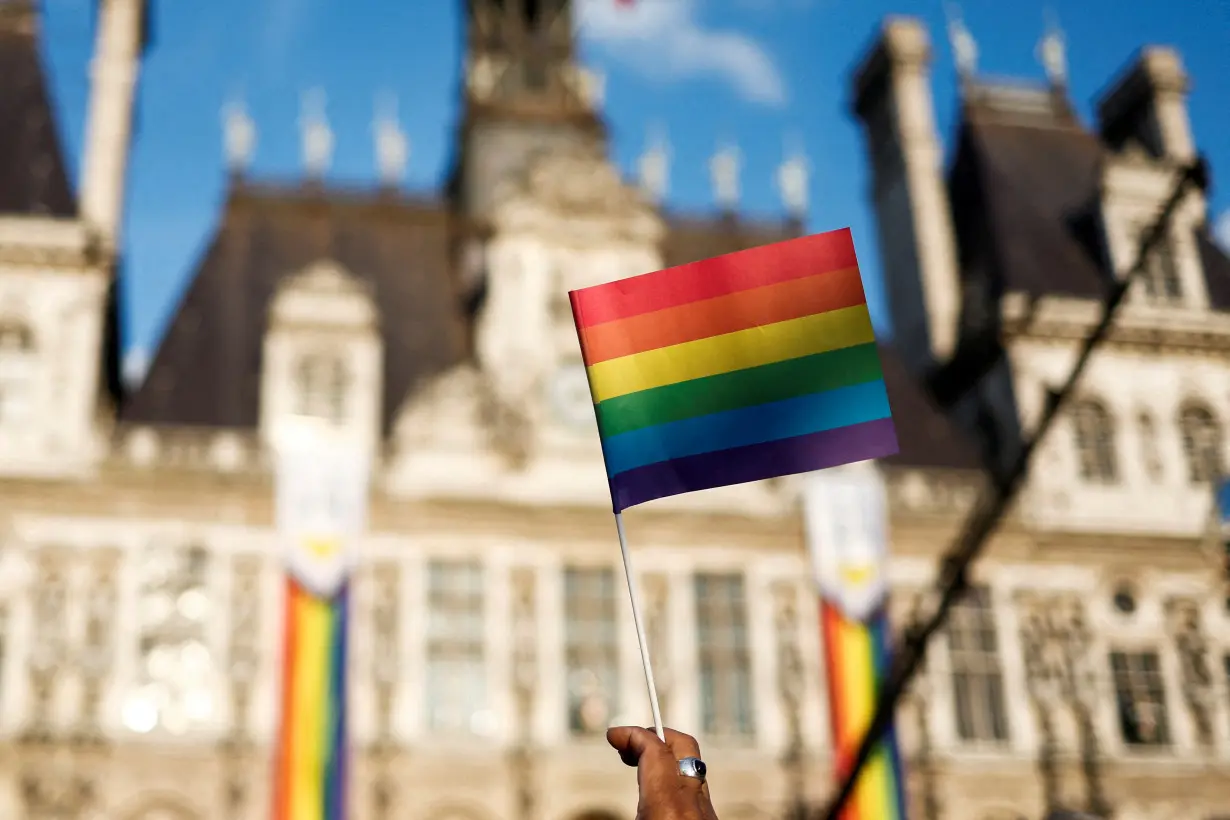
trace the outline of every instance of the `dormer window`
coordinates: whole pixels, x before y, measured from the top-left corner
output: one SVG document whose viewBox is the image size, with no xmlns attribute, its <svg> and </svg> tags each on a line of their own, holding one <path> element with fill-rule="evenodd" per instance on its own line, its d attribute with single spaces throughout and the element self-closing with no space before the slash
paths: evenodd
<svg viewBox="0 0 1230 820">
<path fill-rule="evenodd" d="M 18 421 L 28 417 L 33 408 L 33 393 L 36 370 L 35 361 L 36 349 L 34 335 L 30 327 L 21 320 L 0 320 L 0 425 Z"/>
<path fill-rule="evenodd" d="M 324 422 L 343 434 L 374 447 L 380 435 L 383 390 L 382 379 L 383 347 L 374 295 L 368 284 L 332 260 L 320 260 L 280 282 L 270 307 L 263 352 L 261 418 L 262 430 L 268 441 L 275 441 L 288 422 L 293 427 L 296 419 L 310 418 Z"/>
<path fill-rule="evenodd" d="M 1222 454 L 1223 442 L 1220 424 L 1208 407 L 1198 403 L 1188 403 L 1180 410 L 1179 423 L 1190 484 L 1208 484 L 1223 475 L 1223 463 Z"/>
<path fill-rule="evenodd" d="M 1174 303 L 1183 299 L 1182 287 L 1171 238 L 1167 235 L 1162 235 L 1153 245 L 1140 274 L 1143 289 L 1148 301 L 1158 303 Z M 1142 240 L 1146 231 L 1152 226 L 1149 222 L 1135 225 L 1133 235 L 1138 242 Z M 1131 258 L 1134 262 L 1136 249 L 1134 245 Z"/>
<path fill-rule="evenodd" d="M 298 362 L 295 370 L 296 414 L 325 420 L 337 424 L 345 420 L 347 413 L 347 396 L 351 380 L 348 366 L 341 356 L 324 353 L 313 353 L 303 356 Z"/>
</svg>

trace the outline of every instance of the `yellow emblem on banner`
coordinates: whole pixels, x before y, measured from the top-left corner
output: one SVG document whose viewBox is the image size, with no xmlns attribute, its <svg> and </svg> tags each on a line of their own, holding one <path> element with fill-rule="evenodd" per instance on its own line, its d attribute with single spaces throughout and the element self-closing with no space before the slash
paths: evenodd
<svg viewBox="0 0 1230 820">
<path fill-rule="evenodd" d="M 305 547 L 307 551 L 317 558 L 326 559 L 334 556 L 340 551 L 341 546 L 338 541 L 331 539 L 324 540 L 320 539 L 308 539 L 305 543 Z"/>
</svg>

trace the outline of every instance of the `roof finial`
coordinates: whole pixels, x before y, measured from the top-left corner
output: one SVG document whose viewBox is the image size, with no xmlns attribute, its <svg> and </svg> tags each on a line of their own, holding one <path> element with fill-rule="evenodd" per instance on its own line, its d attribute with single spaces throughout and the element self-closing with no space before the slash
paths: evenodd
<svg viewBox="0 0 1230 820">
<path fill-rule="evenodd" d="M 646 148 L 639 161 L 640 186 L 645 195 L 656 202 L 661 202 L 665 197 L 669 182 L 669 168 L 670 150 L 665 129 L 661 124 L 656 123 L 649 126 Z"/>
<path fill-rule="evenodd" d="M 964 22 L 960 7 L 952 0 L 945 0 L 945 14 L 948 20 L 948 36 L 953 53 L 958 74 L 963 81 L 967 81 L 973 78 L 977 70 L 978 50 L 977 44 Z"/>
<path fill-rule="evenodd" d="M 810 164 L 806 156 L 801 137 L 796 133 L 791 133 L 784 138 L 784 158 L 777 172 L 777 185 L 784 204 L 790 216 L 801 221 L 807 217 L 809 198 Z"/>
<path fill-rule="evenodd" d="M 317 88 L 304 92 L 301 99 L 301 112 L 300 123 L 303 155 L 306 171 L 309 177 L 318 179 L 327 171 L 332 157 L 334 138 L 326 118 L 326 96 L 322 89 Z"/>
<path fill-rule="evenodd" d="M 1052 8 L 1048 6 L 1045 11 L 1045 32 L 1037 46 L 1037 56 L 1043 67 L 1052 86 L 1058 88 L 1066 87 L 1068 78 L 1065 37 Z"/>
<path fill-rule="evenodd" d="M 398 108 L 396 96 L 390 93 L 379 95 L 376 100 L 376 113 L 373 126 L 378 171 L 382 184 L 394 188 L 398 187 L 404 178 L 409 159 L 410 146 L 408 138 L 400 127 L 398 120 Z"/>
<path fill-rule="evenodd" d="M 720 207 L 726 211 L 733 211 L 737 206 L 740 194 L 740 183 L 741 155 L 736 144 L 728 142 L 715 153 L 709 164 L 711 178 L 715 197 Z"/>
<path fill-rule="evenodd" d="M 225 158 L 228 169 L 233 175 L 242 175 L 249 167 L 254 154 L 257 136 L 255 125 L 247 112 L 245 104 L 241 95 L 236 95 L 225 104 L 223 110 L 223 125 Z"/>
</svg>

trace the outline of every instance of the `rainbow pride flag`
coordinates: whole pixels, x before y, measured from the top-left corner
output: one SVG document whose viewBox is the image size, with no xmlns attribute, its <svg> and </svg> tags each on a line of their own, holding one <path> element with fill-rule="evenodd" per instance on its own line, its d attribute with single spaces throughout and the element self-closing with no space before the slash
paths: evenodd
<svg viewBox="0 0 1230 820">
<path fill-rule="evenodd" d="M 895 454 L 896 436 L 850 230 L 844 229 L 733 253 L 569 293 L 592 397 L 615 511 L 666 496 L 814 470 Z"/>
<path fill-rule="evenodd" d="M 842 778 L 849 770 L 872 716 L 889 664 L 888 622 L 883 607 L 867 621 L 849 619 L 834 603 L 822 600 L 820 618 L 824 646 L 837 776 Z M 906 820 L 903 772 L 894 730 L 890 729 L 861 774 L 849 802 L 843 811 L 842 820 Z"/>
<path fill-rule="evenodd" d="M 347 690 L 346 682 L 348 587 L 343 585 L 335 595 L 325 598 L 309 590 L 292 576 L 286 578 L 283 676 L 281 698 L 281 724 L 278 739 L 274 796 L 274 820 L 343 820 L 346 816 L 346 756 Z"/>
<path fill-rule="evenodd" d="M 882 476 L 870 462 L 810 475 L 803 486 L 806 529 L 820 601 L 820 619 L 837 777 L 841 780 L 849 771 L 870 721 L 890 665 L 887 571 L 887 506 Z M 905 820 L 904 775 L 895 736 L 891 728 L 862 773 L 842 816 L 844 820 Z"/>
</svg>

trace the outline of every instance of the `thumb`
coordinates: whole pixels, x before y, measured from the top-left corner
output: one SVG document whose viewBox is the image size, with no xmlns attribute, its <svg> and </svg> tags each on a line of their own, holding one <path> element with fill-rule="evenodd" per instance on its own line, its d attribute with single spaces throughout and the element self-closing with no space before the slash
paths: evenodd
<svg viewBox="0 0 1230 820">
<path fill-rule="evenodd" d="M 675 788 L 678 784 L 678 763 L 673 753 L 653 732 L 641 727 L 610 727 L 606 736 L 609 744 L 618 752 L 625 763 L 638 768 L 638 783 L 642 792 L 664 788 Z"/>
</svg>

